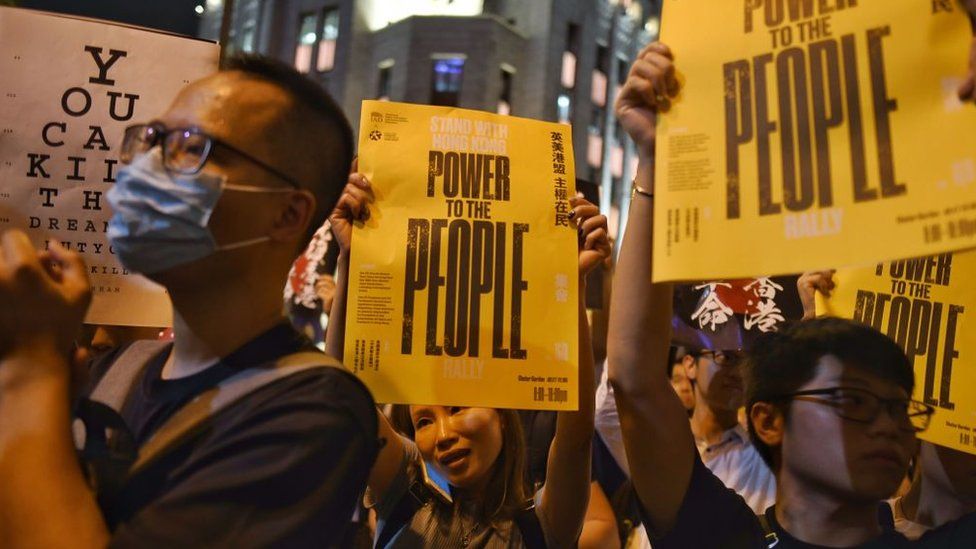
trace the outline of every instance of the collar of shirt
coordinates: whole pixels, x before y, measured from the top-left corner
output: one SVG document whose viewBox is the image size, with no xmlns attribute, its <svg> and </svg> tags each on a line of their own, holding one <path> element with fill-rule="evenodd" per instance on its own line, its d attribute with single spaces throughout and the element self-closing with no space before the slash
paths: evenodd
<svg viewBox="0 0 976 549">
<path fill-rule="evenodd" d="M 172 348 L 167 349 L 148 370 L 144 380 L 148 385 L 144 386 L 145 391 L 154 398 L 164 400 L 180 397 L 188 392 L 199 392 L 217 384 L 244 368 L 274 361 L 283 356 L 303 350 L 311 350 L 315 348 L 308 339 L 294 329 L 287 320 L 283 320 L 274 326 L 243 345 L 213 365 L 198 373 L 182 378 L 164 380 L 161 376 L 162 367 Z"/>
<path fill-rule="evenodd" d="M 825 546 L 810 544 L 797 539 L 784 529 L 777 519 L 775 512 L 775 506 L 771 506 L 764 514 L 772 532 L 778 542 L 775 546 L 779 548 L 814 549 L 825 549 Z M 897 547 L 905 547 L 907 542 L 904 536 L 892 529 L 890 525 L 886 525 L 881 518 L 879 509 L 879 524 L 882 528 L 882 533 L 877 537 L 855 547 L 859 549 L 889 549 Z M 767 542 L 774 541 L 768 538 Z"/>
<path fill-rule="evenodd" d="M 725 451 L 742 445 L 749 440 L 747 432 L 743 429 L 741 425 L 737 424 L 735 426 L 727 430 L 723 433 L 720 441 L 714 445 L 709 445 L 703 440 L 696 439 L 696 444 L 699 452 L 703 457 L 715 454 L 721 451 Z"/>
</svg>

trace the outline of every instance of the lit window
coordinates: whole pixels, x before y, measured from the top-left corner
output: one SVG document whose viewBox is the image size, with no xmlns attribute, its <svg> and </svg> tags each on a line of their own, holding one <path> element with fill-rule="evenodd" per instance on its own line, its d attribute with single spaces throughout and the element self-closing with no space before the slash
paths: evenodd
<svg viewBox="0 0 976 549">
<path fill-rule="evenodd" d="M 389 101 L 391 92 L 392 68 L 394 64 L 393 60 L 390 59 L 382 62 L 378 65 L 379 73 L 377 92 L 377 98 L 382 101 Z"/>
<path fill-rule="evenodd" d="M 571 98 L 566 94 L 560 94 L 557 99 L 557 118 L 560 123 L 570 123 L 571 115 Z"/>
<path fill-rule="evenodd" d="M 440 106 L 458 106 L 465 59 L 461 57 L 435 57 L 433 61 L 432 76 L 432 84 L 430 104 Z"/>
<path fill-rule="evenodd" d="M 335 61 L 336 46 L 339 34 L 339 10 L 335 8 L 330 8 L 325 10 L 323 17 L 323 23 L 321 37 L 318 48 L 318 56 L 316 66 L 317 71 L 322 72 L 333 70 Z"/>
<path fill-rule="evenodd" d="M 606 105 L 607 79 L 606 75 L 602 72 L 598 70 L 594 70 L 592 74 L 592 92 L 591 97 L 593 104 L 600 107 L 604 107 Z"/>
<path fill-rule="evenodd" d="M 576 58 L 575 54 L 569 51 L 564 51 L 562 61 L 561 82 L 562 86 L 568 89 L 572 89 L 575 85 L 576 65 Z"/>
<path fill-rule="evenodd" d="M 259 0 L 238 0 L 233 7 L 229 31 L 229 39 L 228 48 L 235 52 L 254 52 L 257 48 L 257 33 L 259 13 Z M 222 6 L 217 9 L 223 11 Z"/>
<path fill-rule="evenodd" d="M 595 168 L 599 168 L 602 163 L 602 154 L 603 138 L 599 134 L 591 132 L 588 136 L 587 159 L 589 165 Z"/>
<path fill-rule="evenodd" d="M 513 85 L 514 71 L 506 66 L 503 66 L 501 72 L 501 91 L 499 97 L 497 112 L 498 114 L 507 115 L 511 114 L 512 87 Z"/>
<path fill-rule="evenodd" d="M 244 29 L 244 33 L 241 37 L 241 50 L 248 53 L 252 53 L 254 50 L 254 28 L 248 28 Z"/>
<path fill-rule="evenodd" d="M 302 16 L 299 27 L 298 41 L 295 54 L 295 66 L 298 71 L 305 73 L 310 72 L 312 65 L 312 55 L 314 45 L 317 41 L 316 25 L 317 19 L 314 14 L 307 14 Z"/>
<path fill-rule="evenodd" d="M 595 68 L 592 74 L 591 83 L 591 99 L 594 105 L 602 108 L 606 106 L 607 92 L 607 75 L 609 72 L 609 51 L 606 45 L 598 44 L 597 47 Z"/>
<path fill-rule="evenodd" d="M 619 144 L 615 144 L 611 150 L 611 172 L 613 176 L 619 178 L 623 176 L 623 172 L 624 162 L 623 163 L 624 154 L 623 147 Z"/>
</svg>

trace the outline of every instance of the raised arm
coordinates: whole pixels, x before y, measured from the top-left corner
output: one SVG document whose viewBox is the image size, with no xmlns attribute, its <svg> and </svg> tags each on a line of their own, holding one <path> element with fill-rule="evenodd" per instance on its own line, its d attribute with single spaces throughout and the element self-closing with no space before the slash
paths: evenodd
<svg viewBox="0 0 976 549">
<path fill-rule="evenodd" d="M 368 220 L 370 214 L 369 205 L 374 201 L 374 193 L 368 181 L 362 174 L 352 173 L 334 210 L 329 218 L 334 236 L 340 248 L 337 269 L 335 294 L 330 312 L 326 336 L 326 353 L 341 361 L 343 357 L 348 288 L 349 262 L 353 224 L 358 221 L 363 222 Z M 369 478 L 368 483 L 372 498 L 376 502 L 382 501 L 400 469 L 405 450 L 401 439 L 384 414 L 379 412 L 379 437 L 384 440 Z"/>
<path fill-rule="evenodd" d="M 374 193 L 367 179 L 361 173 L 350 173 L 346 186 L 329 219 L 333 235 L 340 249 L 337 266 L 335 294 L 330 312 L 325 341 L 325 352 L 338 360 L 343 361 L 346 314 L 348 291 L 349 261 L 353 226 L 356 221 L 365 222 L 370 216 L 369 206 L 374 200 Z"/>
<path fill-rule="evenodd" d="M 812 271 L 803 273 L 798 277 L 797 284 L 798 293 L 800 298 L 803 309 L 803 320 L 807 320 L 816 318 L 815 296 L 818 291 L 826 297 L 829 297 L 831 292 L 834 288 L 835 284 L 833 280 L 834 270 L 828 270 L 824 271 Z"/>
<path fill-rule="evenodd" d="M 345 320 L 347 305 L 349 257 L 348 251 L 342 250 L 338 256 L 337 265 L 337 271 L 335 277 L 335 291 L 329 315 L 325 338 L 325 353 L 343 362 L 344 354 Z"/>
<path fill-rule="evenodd" d="M 578 309 L 579 367 L 579 407 L 576 412 L 558 412 L 554 439 L 551 445 L 547 466 L 547 476 L 539 511 L 550 547 L 575 547 L 582 528 L 587 509 L 590 487 L 591 453 L 594 424 L 594 396 L 593 353 L 585 307 L 585 275 L 610 255 L 606 216 L 599 215 L 599 209 L 582 198 L 571 199 L 573 219 L 577 221 L 581 236 L 581 245 L 579 253 L 579 305 Z"/>
<path fill-rule="evenodd" d="M 612 298 L 608 348 L 609 379 L 614 390 L 632 481 L 646 513 L 649 532 L 665 533 L 673 526 L 690 480 L 696 450 L 686 412 L 668 380 L 667 372 L 673 288 L 670 284 L 651 284 L 653 223 L 653 199 L 649 195 L 654 185 L 654 134 L 657 111 L 667 109 L 678 90 L 671 53 L 665 45 L 654 43 L 645 48 L 633 65 L 615 106 L 621 124 L 638 146 L 639 162 L 635 184 L 638 189 L 631 203 L 625 236 L 619 255 Z"/>
<path fill-rule="evenodd" d="M 108 530 L 78 463 L 71 436 L 70 385 L 71 372 L 69 356 L 73 337 L 79 329 L 90 299 L 90 292 L 84 263 L 78 255 L 53 244 L 50 251 L 38 254 L 25 233 L 11 230 L 0 236 L 0 547 L 104 547 L 108 541 Z"/>
</svg>

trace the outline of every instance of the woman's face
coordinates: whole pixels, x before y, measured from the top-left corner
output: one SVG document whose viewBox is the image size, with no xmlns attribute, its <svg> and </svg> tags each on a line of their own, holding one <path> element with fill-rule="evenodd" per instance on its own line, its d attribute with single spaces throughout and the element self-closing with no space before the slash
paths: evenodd
<svg viewBox="0 0 976 549">
<path fill-rule="evenodd" d="M 425 461 L 434 466 L 447 478 L 451 485 L 464 490 L 481 491 L 490 479 L 492 468 L 501 451 L 503 442 L 501 418 L 495 409 L 487 408 L 476 408 L 433 406 L 410 406 L 410 413 L 415 432 L 415 441 Z"/>
</svg>

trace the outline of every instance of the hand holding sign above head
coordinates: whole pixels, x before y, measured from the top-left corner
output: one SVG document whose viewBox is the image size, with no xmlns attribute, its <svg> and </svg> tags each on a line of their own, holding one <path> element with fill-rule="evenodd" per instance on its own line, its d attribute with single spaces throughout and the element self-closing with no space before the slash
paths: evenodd
<svg viewBox="0 0 976 549">
<path fill-rule="evenodd" d="M 325 352 L 340 360 L 343 356 L 343 344 L 345 332 L 345 321 L 348 285 L 349 256 L 351 249 L 352 232 L 354 223 L 368 221 L 370 213 L 368 204 L 376 199 L 371 185 L 364 175 L 356 172 L 359 160 L 355 160 L 346 185 L 329 219 L 333 235 L 340 248 L 340 252 L 330 307 L 329 323 L 326 335 Z"/>
<path fill-rule="evenodd" d="M 597 207 L 582 197 L 575 197 L 569 200 L 573 208 L 570 217 L 577 221 L 580 237 L 579 260 L 579 274 L 581 281 L 584 280 L 585 275 L 611 255 L 611 248 L 608 233 L 606 216 L 600 215 Z"/>
<path fill-rule="evenodd" d="M 361 173 L 351 173 L 341 196 L 329 219 L 332 231 L 340 248 L 340 253 L 349 254 L 353 224 L 358 221 L 363 222 L 369 219 L 370 212 L 368 204 L 374 201 L 375 197 L 369 181 Z"/>
<path fill-rule="evenodd" d="M 815 295 L 818 290 L 825 297 L 829 297 L 831 291 L 835 286 L 833 278 L 836 270 L 827 270 L 823 271 L 813 271 L 803 273 L 797 280 L 797 288 L 803 308 L 803 320 L 811 319 L 816 317 L 815 302 Z"/>
<path fill-rule="evenodd" d="M 655 41 L 644 48 L 632 66 L 627 79 L 617 99 L 615 107 L 618 120 L 637 145 L 639 154 L 644 158 L 653 155 L 656 118 L 657 111 L 665 112 L 671 107 L 671 99 L 677 96 L 680 86 L 676 77 L 673 61 L 673 55 L 667 45 Z"/>
<path fill-rule="evenodd" d="M 54 352 L 66 355 L 79 328 L 92 297 L 84 262 L 77 253 L 65 249 L 54 241 L 48 252 L 37 252 L 25 233 L 18 231 L 6 231 L 0 238 L 0 358 L 23 352 Z M 51 373 L 39 369 L 32 369 L 35 374 Z"/>
</svg>

